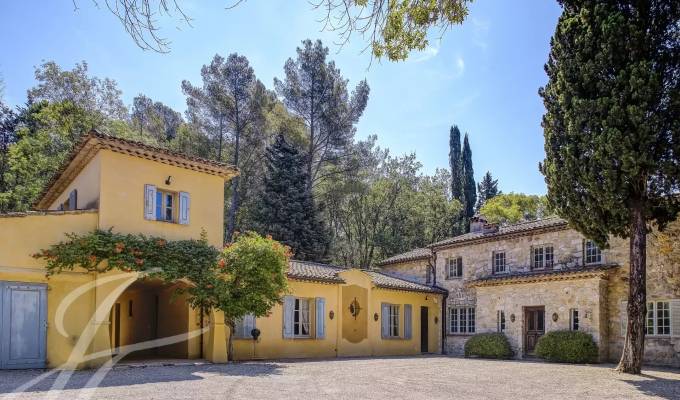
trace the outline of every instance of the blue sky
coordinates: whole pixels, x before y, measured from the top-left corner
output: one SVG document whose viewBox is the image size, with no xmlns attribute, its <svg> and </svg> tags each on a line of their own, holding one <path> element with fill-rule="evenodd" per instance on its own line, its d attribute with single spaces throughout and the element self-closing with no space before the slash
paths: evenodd
<svg viewBox="0 0 680 400">
<path fill-rule="evenodd" d="M 540 124 L 543 107 L 537 91 L 547 80 L 543 68 L 549 49 L 549 42 L 560 12 L 556 0 L 519 2 L 480 0 L 472 4 L 469 17 L 463 25 L 455 27 L 423 52 L 413 54 L 407 62 L 392 63 L 386 60 L 369 66 L 370 54 L 360 52 L 366 44 L 357 35 L 342 50 L 333 44 L 339 39 L 334 32 L 321 32 L 322 25 L 317 22 L 323 15 L 304 0 L 249 0 L 232 10 L 225 10 L 230 1 L 186 1 L 185 11 L 193 18 L 190 28 L 175 18 L 163 20 L 161 35 L 172 41 L 170 54 L 160 54 L 142 50 L 135 46 L 112 14 L 88 0 L 76 0 L 79 9 L 75 11 L 71 1 L 49 1 L 25 0 L 20 2 L 3 2 L 0 6 L 0 37 L 4 38 L 0 55 L 0 74 L 5 82 L 5 101 L 11 104 L 24 103 L 27 89 L 34 85 L 33 70 L 43 60 L 53 60 L 69 70 L 77 61 L 88 61 L 91 74 L 116 79 L 128 105 L 136 94 L 142 93 L 184 112 L 186 104 L 179 85 L 183 79 L 200 84 L 200 68 L 217 53 L 226 55 L 235 51 L 248 57 L 258 77 L 271 89 L 273 77 L 281 77 L 284 61 L 295 54 L 295 49 L 304 38 L 321 39 L 331 48 L 331 56 L 352 86 L 365 77 L 371 88 L 369 104 L 358 126 L 358 138 L 377 133 L 380 146 L 389 148 L 393 154 L 415 152 L 428 174 L 439 167 L 448 169 L 448 133 L 452 123 L 469 133 L 477 181 L 488 169 L 498 179 L 501 190 L 538 194 L 545 194 L 545 185 L 536 165 L 544 157 L 542 131 Z"/>
</svg>

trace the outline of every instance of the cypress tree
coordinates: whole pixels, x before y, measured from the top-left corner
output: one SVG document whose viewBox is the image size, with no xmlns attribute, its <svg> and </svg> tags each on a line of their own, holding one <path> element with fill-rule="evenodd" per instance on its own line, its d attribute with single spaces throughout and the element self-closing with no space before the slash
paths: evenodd
<svg viewBox="0 0 680 400">
<path fill-rule="evenodd" d="M 619 371 L 640 374 L 644 351 L 646 303 L 646 234 L 654 226 L 661 230 L 678 215 L 680 208 L 680 122 L 680 38 L 679 34 L 680 4 L 677 0 L 642 1 L 560 0 L 563 10 L 551 43 L 551 51 L 545 68 L 549 79 L 547 85 L 540 90 L 546 110 L 543 120 L 546 157 L 541 166 L 548 188 L 548 200 L 552 208 L 575 228 L 604 248 L 611 235 L 629 239 L 628 322 Z"/>
<path fill-rule="evenodd" d="M 476 211 L 479 212 L 479 211 L 486 201 L 501 193 L 498 189 L 498 179 L 494 180 L 490 172 L 488 170 L 482 180 L 477 186 L 478 192 Z"/>
<path fill-rule="evenodd" d="M 307 161 L 305 155 L 301 154 L 297 148 L 287 142 L 282 135 L 278 135 L 274 143 L 268 147 L 266 157 L 266 173 L 262 192 L 253 218 L 255 229 L 262 234 L 269 234 L 275 239 L 291 247 L 295 259 L 321 261 L 324 257 L 327 249 L 328 237 L 325 227 L 319 216 L 319 212 L 308 189 Z"/>
<path fill-rule="evenodd" d="M 463 204 L 463 171 L 461 153 L 461 140 L 460 131 L 456 124 L 450 128 L 450 140 L 449 144 L 450 146 L 449 158 L 451 173 L 451 188 L 452 198 L 458 200 Z"/>
<path fill-rule="evenodd" d="M 462 155 L 463 176 L 464 210 L 465 223 L 466 227 L 469 227 L 469 219 L 474 216 L 475 211 L 476 199 L 477 198 L 476 193 L 477 187 L 474 178 L 474 172 L 472 162 L 472 155 L 467 132 L 464 137 Z"/>
</svg>

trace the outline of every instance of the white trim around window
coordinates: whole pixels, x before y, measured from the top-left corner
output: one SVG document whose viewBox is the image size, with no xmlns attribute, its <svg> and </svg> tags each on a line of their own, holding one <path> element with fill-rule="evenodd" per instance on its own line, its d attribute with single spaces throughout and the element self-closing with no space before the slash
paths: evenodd
<svg viewBox="0 0 680 400">
<path fill-rule="evenodd" d="M 493 271 L 492 269 L 493 274 L 503 274 L 508 272 L 507 265 L 506 254 L 507 253 L 503 250 L 492 251 L 492 261 Z"/>
<path fill-rule="evenodd" d="M 670 336 L 671 334 L 672 321 L 671 310 L 671 302 L 666 300 L 660 301 L 652 301 L 647 303 L 647 315 L 645 320 L 646 332 L 647 335 L 656 336 Z"/>
<path fill-rule="evenodd" d="M 602 263 L 603 256 L 601 251 L 594 241 L 590 240 L 585 240 L 583 247 L 584 247 L 583 252 L 583 260 L 585 265 L 599 264 Z"/>
<path fill-rule="evenodd" d="M 446 267 L 445 269 L 446 273 L 446 279 L 453 279 L 462 278 L 463 274 L 463 266 L 462 257 L 450 257 L 445 259 Z"/>
<path fill-rule="evenodd" d="M 476 317 L 475 307 L 469 307 L 449 307 L 449 320 L 448 333 L 451 335 L 466 335 L 475 333 Z"/>
</svg>

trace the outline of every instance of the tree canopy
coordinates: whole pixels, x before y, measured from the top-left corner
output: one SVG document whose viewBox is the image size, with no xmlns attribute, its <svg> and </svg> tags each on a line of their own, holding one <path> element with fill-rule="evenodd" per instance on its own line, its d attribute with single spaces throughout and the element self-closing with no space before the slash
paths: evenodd
<svg viewBox="0 0 680 400">
<path fill-rule="evenodd" d="M 479 213 L 486 218 L 489 223 L 510 224 L 544 218 L 551 215 L 548 209 L 548 205 L 545 196 L 531 195 L 510 192 L 506 194 L 499 194 L 488 200 L 481 206 Z"/>
</svg>

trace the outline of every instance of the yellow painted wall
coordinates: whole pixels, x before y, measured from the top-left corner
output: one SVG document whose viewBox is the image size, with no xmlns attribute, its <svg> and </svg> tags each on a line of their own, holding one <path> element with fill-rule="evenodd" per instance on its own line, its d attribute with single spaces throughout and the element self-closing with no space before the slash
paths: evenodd
<svg viewBox="0 0 680 400">
<path fill-rule="evenodd" d="M 234 339 L 234 359 L 318 358 L 353 356 L 389 355 L 409 355 L 420 354 L 420 306 L 429 307 L 429 352 L 441 352 L 441 322 L 434 323 L 435 318 L 441 318 L 441 295 L 374 288 L 370 277 L 360 270 L 353 269 L 340 273 L 346 284 L 327 284 L 289 280 L 290 295 L 305 298 L 324 297 L 326 302 L 326 334 L 324 339 L 283 339 L 283 310 L 281 305 L 275 306 L 269 316 L 256 319 L 256 326 L 262 333 L 256 342 L 252 339 Z M 403 317 L 403 304 L 412 304 L 412 339 L 381 339 L 380 307 L 383 302 L 392 303 L 401 305 L 400 328 L 403 337 L 404 322 Z M 354 319 L 347 310 L 355 294 L 361 305 L 360 318 Z M 356 341 L 357 335 L 347 338 L 347 333 L 355 329 L 359 330 L 358 336 L 366 339 Z M 314 323 L 314 309 L 309 312 Z M 334 314 L 333 321 L 328 317 L 332 310 Z M 379 317 L 377 322 L 373 316 L 377 311 Z M 343 288 L 348 288 L 345 296 L 343 296 Z M 365 326 L 360 326 L 362 319 Z"/>
<path fill-rule="evenodd" d="M 106 150 L 101 150 L 101 172 L 100 227 L 104 230 L 112 227 L 116 232 L 131 233 L 141 233 L 160 236 L 172 240 L 199 238 L 203 228 L 207 233 L 209 242 L 213 245 L 221 248 L 223 243 L 224 197 L 224 180 L 220 177 L 172 166 Z M 190 213 L 190 223 L 186 225 L 157 221 L 144 220 L 144 184 L 154 184 L 160 190 L 175 192 L 185 191 L 189 193 L 191 198 Z M 169 186 L 164 183 L 168 176 L 172 176 L 172 182 Z"/>
<path fill-rule="evenodd" d="M 79 173 L 76 177 L 47 209 L 52 210 L 57 210 L 61 204 L 68 200 L 71 191 L 77 189 L 77 209 L 97 209 L 99 205 L 101 168 L 101 153 L 97 153 Z"/>
</svg>

